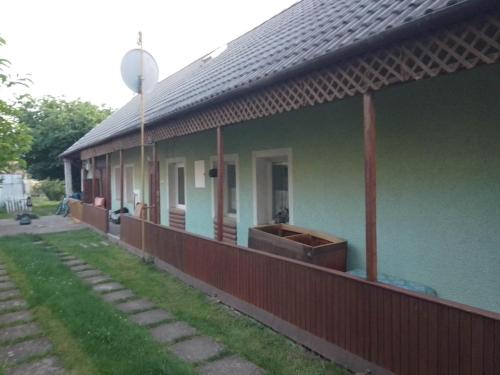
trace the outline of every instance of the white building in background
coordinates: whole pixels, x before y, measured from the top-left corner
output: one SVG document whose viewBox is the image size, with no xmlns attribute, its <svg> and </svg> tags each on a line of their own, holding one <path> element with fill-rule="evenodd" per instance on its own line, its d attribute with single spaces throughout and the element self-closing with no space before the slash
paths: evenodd
<svg viewBox="0 0 500 375">
<path fill-rule="evenodd" d="M 0 208 L 5 207 L 10 212 L 25 208 L 26 198 L 31 195 L 33 180 L 26 178 L 21 174 L 0 174 Z"/>
</svg>

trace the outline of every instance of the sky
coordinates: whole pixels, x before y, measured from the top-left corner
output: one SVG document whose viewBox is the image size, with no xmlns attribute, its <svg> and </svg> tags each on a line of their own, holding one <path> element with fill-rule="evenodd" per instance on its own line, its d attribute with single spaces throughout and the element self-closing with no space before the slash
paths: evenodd
<svg viewBox="0 0 500 375">
<path fill-rule="evenodd" d="M 160 80 L 260 24 L 291 5 L 298 0 L 165 0 L 161 1 L 145 0 L 134 1 L 124 0 L 43 0 L 2 0 L 2 14 L 0 18 L 0 34 L 7 42 L 6 47 L 0 47 L 0 58 L 8 58 L 11 63 L 11 72 L 25 76 L 30 74 L 33 83 L 28 90 L 16 89 L 18 93 L 28 92 L 35 97 L 46 95 L 61 97 L 71 100 L 79 98 L 97 104 L 104 104 L 113 108 L 119 108 L 132 98 L 133 94 L 122 81 L 120 71 L 121 59 L 128 50 L 136 47 L 138 30 L 143 32 L 143 47 L 154 56 L 159 66 Z M 13 97 L 14 92 L 0 93 L 1 98 Z"/>
</svg>

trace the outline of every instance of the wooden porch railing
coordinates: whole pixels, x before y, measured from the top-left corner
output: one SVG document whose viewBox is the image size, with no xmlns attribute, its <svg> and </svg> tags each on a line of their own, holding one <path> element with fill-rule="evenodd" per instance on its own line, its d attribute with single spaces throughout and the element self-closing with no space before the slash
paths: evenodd
<svg viewBox="0 0 500 375">
<path fill-rule="evenodd" d="M 82 207 L 83 205 L 82 221 L 93 226 L 106 234 L 108 231 L 108 210 L 100 207 L 97 207 L 83 202 Z"/>
<path fill-rule="evenodd" d="M 440 299 L 429 297 L 378 283 L 374 283 L 337 271 L 213 240 L 155 224 L 146 223 L 146 246 L 147 252 L 188 275 L 261 309 L 290 324 L 300 332 L 305 331 L 321 339 L 319 344 L 310 345 L 313 340 L 304 338 L 300 333 L 290 336 L 325 355 L 346 363 L 363 359 L 377 365 L 380 373 L 388 370 L 396 374 L 413 375 L 500 374 L 500 315 Z M 131 246 L 140 247 L 140 221 L 130 216 L 123 216 L 122 220 L 121 239 Z M 330 355 L 326 347 L 331 344 L 355 355 L 350 360 L 339 354 Z"/>
<path fill-rule="evenodd" d="M 73 199 L 69 198 L 71 199 L 68 199 L 68 204 L 70 208 L 70 215 L 74 218 L 80 221 L 83 221 L 83 203 L 79 200 Z"/>
</svg>

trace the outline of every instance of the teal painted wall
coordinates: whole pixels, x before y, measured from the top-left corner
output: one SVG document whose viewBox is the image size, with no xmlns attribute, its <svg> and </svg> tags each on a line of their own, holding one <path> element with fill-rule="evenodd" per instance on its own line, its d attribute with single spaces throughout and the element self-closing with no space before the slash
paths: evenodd
<svg viewBox="0 0 500 375">
<path fill-rule="evenodd" d="M 500 312 L 500 198 L 500 64 L 452 75 L 386 89 L 376 94 L 378 138 L 378 196 L 379 272 L 431 285 L 442 297 Z M 362 108 L 361 98 L 357 97 L 224 128 L 225 153 L 239 155 L 239 209 L 238 242 L 246 246 L 248 226 L 253 226 L 252 151 L 283 148 L 292 149 L 293 223 L 342 237 L 349 241 L 349 268 L 364 267 L 364 202 Z M 168 224 L 166 158 L 186 158 L 187 198 L 186 230 L 213 237 L 212 212 L 212 182 L 206 177 L 206 188 L 194 188 L 194 161 L 203 159 L 208 171 L 209 159 L 217 151 L 215 130 L 162 142 L 158 145 L 161 175 L 162 223 Z"/>
</svg>

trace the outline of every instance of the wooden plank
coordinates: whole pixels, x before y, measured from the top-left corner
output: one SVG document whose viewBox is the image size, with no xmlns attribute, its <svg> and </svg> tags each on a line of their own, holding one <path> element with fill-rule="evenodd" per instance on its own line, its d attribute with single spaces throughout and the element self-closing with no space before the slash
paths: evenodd
<svg viewBox="0 0 500 375">
<path fill-rule="evenodd" d="M 471 331 L 471 319 L 470 315 L 460 311 L 459 318 L 459 332 L 460 338 L 459 342 L 460 348 L 459 354 L 460 366 L 460 375 L 476 375 L 472 373 L 471 365 L 472 359 L 472 350 L 471 346 L 472 342 Z"/>
<path fill-rule="evenodd" d="M 449 312 L 449 308 L 440 306 L 438 308 L 438 317 L 437 315 L 438 323 L 438 375 L 449 375 Z"/>
<path fill-rule="evenodd" d="M 364 153 L 365 161 L 364 165 L 365 171 L 365 213 L 366 227 L 365 231 L 366 235 L 366 256 L 367 278 L 370 281 L 377 281 L 377 244 L 376 201 L 376 139 L 375 110 L 372 93 L 366 93 L 363 95 L 364 131 Z"/>
<path fill-rule="evenodd" d="M 394 293 L 392 296 L 391 306 L 392 312 L 392 335 L 391 339 L 392 355 L 392 363 L 391 370 L 397 374 L 401 372 L 401 296 Z"/>
<path fill-rule="evenodd" d="M 418 327 L 418 356 L 419 358 L 418 362 L 419 374 L 428 374 L 428 358 L 429 354 L 428 347 L 429 323 L 428 318 L 428 307 L 426 303 L 422 301 L 417 301 Z"/>
<path fill-rule="evenodd" d="M 438 312 L 437 305 L 433 304 L 427 304 L 428 314 L 428 341 L 427 345 L 428 357 L 428 362 L 427 371 L 429 375 L 439 375 L 438 370 Z"/>
<path fill-rule="evenodd" d="M 494 367 L 494 372 L 492 372 L 496 375 L 500 375 L 500 322 L 498 319 L 495 323 L 495 343 L 494 356 L 495 360 Z"/>
<path fill-rule="evenodd" d="M 472 374 L 483 374 L 483 367 L 484 335 L 484 331 L 483 318 L 475 316 L 472 316 L 471 321 L 471 364 Z"/>
<path fill-rule="evenodd" d="M 418 343 L 419 331 L 419 315 L 418 300 L 414 298 L 409 298 L 409 305 L 408 328 L 409 326 L 408 334 L 409 344 L 408 348 L 409 356 L 409 374 L 414 375 L 419 375 L 419 347 Z"/>
<path fill-rule="evenodd" d="M 459 373 L 459 365 L 460 367 L 459 358 L 460 345 L 459 324 L 459 311 L 455 309 L 450 309 L 449 314 L 449 373 L 454 375 Z"/>
</svg>

